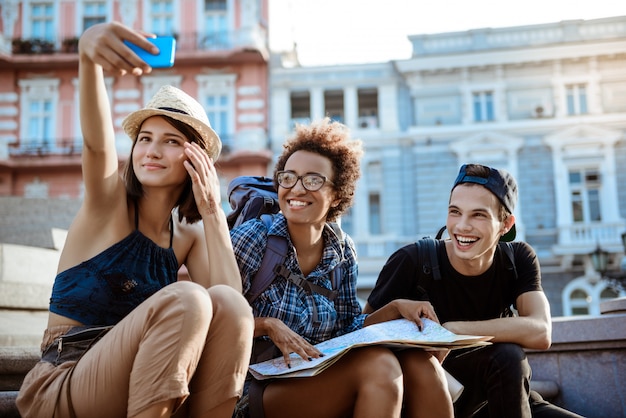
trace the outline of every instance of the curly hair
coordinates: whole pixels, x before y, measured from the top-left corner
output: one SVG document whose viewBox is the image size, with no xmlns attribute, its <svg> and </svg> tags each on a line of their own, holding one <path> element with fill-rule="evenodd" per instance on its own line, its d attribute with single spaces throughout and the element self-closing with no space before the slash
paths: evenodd
<svg viewBox="0 0 626 418">
<path fill-rule="evenodd" d="M 348 127 L 327 117 L 306 125 L 297 124 L 294 133 L 283 146 L 284 149 L 276 164 L 274 174 L 274 185 L 278 188 L 276 173 L 284 169 L 288 159 L 297 151 L 308 151 L 324 156 L 331 161 L 333 172 L 332 186 L 336 196 L 340 203 L 335 207 L 331 207 L 327 215 L 328 221 L 334 221 L 346 211 L 353 203 L 357 180 L 361 177 L 360 162 L 363 151 L 361 140 L 351 138 Z"/>
</svg>

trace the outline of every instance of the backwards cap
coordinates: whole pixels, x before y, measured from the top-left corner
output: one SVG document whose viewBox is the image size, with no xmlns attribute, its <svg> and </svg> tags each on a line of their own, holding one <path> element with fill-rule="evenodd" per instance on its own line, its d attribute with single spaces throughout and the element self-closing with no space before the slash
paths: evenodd
<svg viewBox="0 0 626 418">
<path fill-rule="evenodd" d="M 481 185 L 487 189 L 496 196 L 510 214 L 513 214 L 518 197 L 518 190 L 516 182 L 512 175 L 506 171 L 476 164 L 464 164 L 461 168 L 452 188 L 452 191 L 458 184 L 472 183 Z M 467 174 L 467 168 L 476 166 L 484 168 L 488 173 L 487 177 L 474 176 Z M 509 231 L 501 237 L 500 241 L 514 241 L 516 234 L 516 229 L 514 224 Z"/>
</svg>

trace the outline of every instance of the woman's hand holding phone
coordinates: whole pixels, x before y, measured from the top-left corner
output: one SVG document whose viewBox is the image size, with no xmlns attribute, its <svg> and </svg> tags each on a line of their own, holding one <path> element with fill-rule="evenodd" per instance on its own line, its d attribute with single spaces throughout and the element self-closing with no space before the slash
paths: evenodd
<svg viewBox="0 0 626 418">
<path fill-rule="evenodd" d="M 168 68 L 174 66 L 176 43 L 176 39 L 172 36 L 161 36 L 154 38 L 146 38 L 146 40 L 154 44 L 159 49 L 159 53 L 155 55 L 140 47 L 126 40 L 124 42 L 136 55 L 153 68 Z"/>
</svg>

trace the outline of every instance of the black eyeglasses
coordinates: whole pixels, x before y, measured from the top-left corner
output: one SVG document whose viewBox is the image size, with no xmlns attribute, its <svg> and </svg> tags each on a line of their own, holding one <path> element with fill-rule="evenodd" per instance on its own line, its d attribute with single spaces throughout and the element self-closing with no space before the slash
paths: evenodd
<svg viewBox="0 0 626 418">
<path fill-rule="evenodd" d="M 309 191 L 317 191 L 321 189 L 327 181 L 331 184 L 333 183 L 323 175 L 312 173 L 299 176 L 295 173 L 291 171 L 279 171 L 276 176 L 278 185 L 286 189 L 290 189 L 294 187 L 299 180 L 300 180 L 304 188 Z"/>
</svg>

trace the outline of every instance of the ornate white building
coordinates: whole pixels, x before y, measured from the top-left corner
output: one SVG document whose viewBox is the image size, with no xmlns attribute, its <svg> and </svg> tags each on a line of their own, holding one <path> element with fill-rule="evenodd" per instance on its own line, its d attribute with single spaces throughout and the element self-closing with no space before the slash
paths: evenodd
<svg viewBox="0 0 626 418">
<path fill-rule="evenodd" d="M 590 255 L 598 246 L 609 253 L 609 271 L 617 271 L 624 252 L 620 236 L 626 228 L 626 16 L 602 19 L 567 21 L 539 25 L 410 36 L 414 54 L 410 59 L 376 64 L 311 67 L 275 65 L 270 69 L 270 133 L 273 149 L 276 154 L 295 122 L 328 116 L 346 123 L 367 147 L 355 205 L 341 223 L 357 243 L 360 266 L 360 287 L 365 297 L 387 257 L 398 247 L 426 235 L 433 236 L 445 222 L 450 187 L 462 162 L 477 162 L 508 169 L 518 180 L 521 200 L 516 210 L 518 239 L 527 241 L 537 250 L 542 266 L 544 287 L 550 300 L 553 315 L 598 314 L 600 300 L 617 296 L 593 268 Z"/>
</svg>

